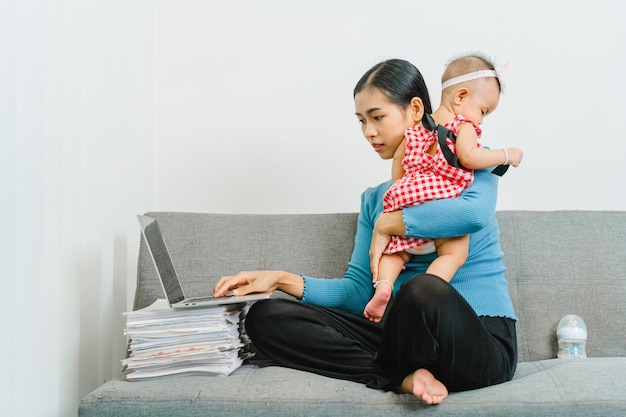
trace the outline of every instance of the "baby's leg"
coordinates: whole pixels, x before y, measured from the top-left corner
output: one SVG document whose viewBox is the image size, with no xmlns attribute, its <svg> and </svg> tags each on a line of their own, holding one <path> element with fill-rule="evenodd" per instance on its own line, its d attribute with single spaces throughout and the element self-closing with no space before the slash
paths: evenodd
<svg viewBox="0 0 626 417">
<path fill-rule="evenodd" d="M 404 252 L 398 252 L 398 253 L 383 255 L 379 264 L 379 275 L 377 283 L 375 283 L 375 292 L 372 298 L 365 308 L 364 312 L 364 316 L 374 322 L 379 322 L 383 316 L 388 302 L 392 294 L 394 284 L 403 268 L 406 261 L 410 256 Z"/>
<path fill-rule="evenodd" d="M 430 274 L 435 275 L 449 282 L 450 282 L 457 270 L 463 265 L 466 260 L 468 255 L 469 239 L 469 235 L 464 236 L 440 239 L 435 240 L 438 256 L 431 264 L 426 272 Z"/>
</svg>

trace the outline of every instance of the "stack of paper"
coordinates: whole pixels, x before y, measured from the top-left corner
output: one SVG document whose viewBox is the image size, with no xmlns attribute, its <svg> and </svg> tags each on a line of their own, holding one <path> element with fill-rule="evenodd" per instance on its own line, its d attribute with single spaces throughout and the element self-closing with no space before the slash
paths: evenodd
<svg viewBox="0 0 626 417">
<path fill-rule="evenodd" d="M 171 375 L 207 374 L 212 375 L 228 375 L 240 366 L 247 354 L 243 340 L 248 340 L 243 333 L 243 322 L 247 308 L 245 304 L 193 309 L 171 309 L 166 300 L 159 299 L 150 306 L 140 310 L 124 313 L 126 317 L 126 328 L 124 333 L 129 337 L 129 356 L 121 362 L 126 368 L 128 381 Z"/>
</svg>

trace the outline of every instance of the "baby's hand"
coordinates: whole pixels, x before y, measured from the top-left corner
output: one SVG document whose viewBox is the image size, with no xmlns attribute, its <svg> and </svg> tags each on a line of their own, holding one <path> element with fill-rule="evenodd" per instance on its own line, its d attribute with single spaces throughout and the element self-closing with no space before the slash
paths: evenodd
<svg viewBox="0 0 626 417">
<path fill-rule="evenodd" d="M 517 148 L 507 148 L 508 158 L 508 164 L 514 167 L 518 167 L 520 164 L 522 160 L 523 156 L 523 152 L 521 149 Z"/>
</svg>

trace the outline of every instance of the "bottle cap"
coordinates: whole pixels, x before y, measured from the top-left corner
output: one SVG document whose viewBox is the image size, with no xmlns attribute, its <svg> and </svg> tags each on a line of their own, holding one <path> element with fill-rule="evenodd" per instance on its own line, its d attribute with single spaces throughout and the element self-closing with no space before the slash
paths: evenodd
<svg viewBox="0 0 626 417">
<path fill-rule="evenodd" d="M 587 330 L 586 326 L 584 322 L 579 316 L 570 314 L 563 317 L 560 321 L 557 327 L 557 339 L 568 339 L 587 340 Z"/>
</svg>

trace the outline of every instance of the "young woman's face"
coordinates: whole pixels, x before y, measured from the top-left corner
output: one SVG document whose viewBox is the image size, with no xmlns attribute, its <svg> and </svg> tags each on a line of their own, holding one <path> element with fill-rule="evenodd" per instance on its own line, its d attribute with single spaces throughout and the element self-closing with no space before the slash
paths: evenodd
<svg viewBox="0 0 626 417">
<path fill-rule="evenodd" d="M 382 159 L 391 159 L 404 137 L 404 131 L 415 124 L 414 117 L 410 107 L 404 108 L 396 104 L 389 101 L 386 97 L 379 89 L 366 88 L 355 95 L 355 112 L 358 119 L 361 124 L 361 128 L 364 136 Z"/>
</svg>

